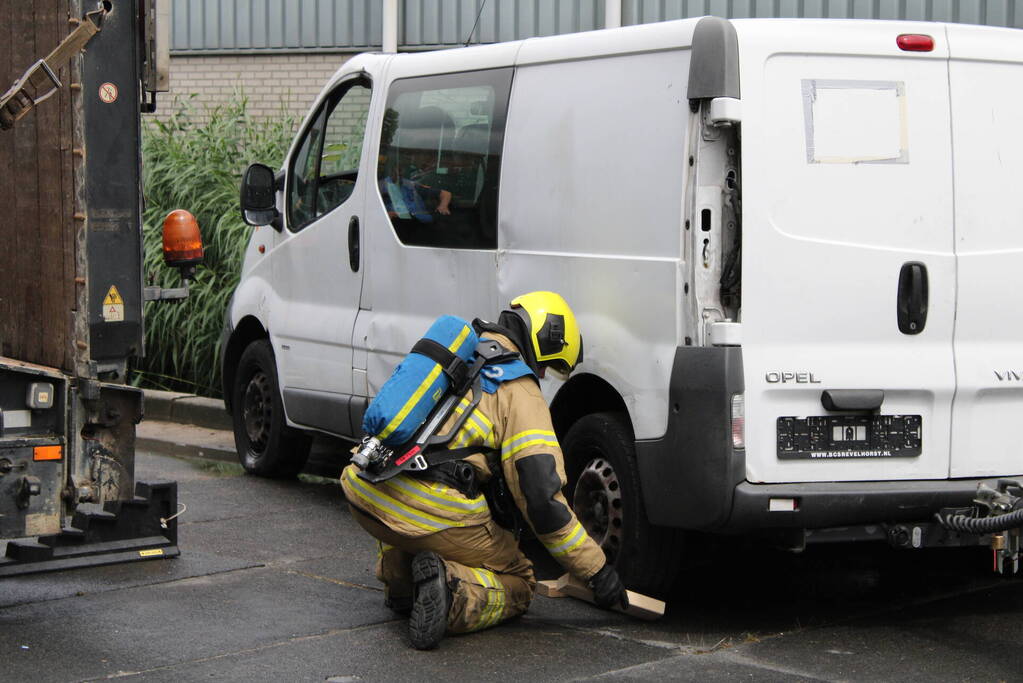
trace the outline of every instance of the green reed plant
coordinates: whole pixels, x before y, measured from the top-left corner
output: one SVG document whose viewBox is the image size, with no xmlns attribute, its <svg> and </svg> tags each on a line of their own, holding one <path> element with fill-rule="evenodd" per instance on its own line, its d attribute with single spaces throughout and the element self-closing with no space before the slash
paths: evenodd
<svg viewBox="0 0 1023 683">
<path fill-rule="evenodd" d="M 240 217 L 239 190 L 241 175 L 249 163 L 257 161 L 279 168 L 296 127 L 296 119 L 283 109 L 278 117 L 255 119 L 248 112 L 248 99 L 239 92 L 228 104 L 199 111 L 187 100 L 167 119 L 150 121 L 143 131 L 144 193 L 144 272 L 147 283 L 167 287 L 181 286 L 178 272 L 164 265 L 162 255 L 162 222 L 169 211 L 180 208 L 193 212 L 201 228 L 205 250 L 205 261 L 198 269 L 187 300 L 176 302 L 149 302 L 144 309 L 146 356 L 137 363 L 135 383 L 146 387 L 189 392 L 210 396 L 220 396 L 219 344 L 225 308 L 239 278 L 244 251 L 252 230 Z"/>
</svg>

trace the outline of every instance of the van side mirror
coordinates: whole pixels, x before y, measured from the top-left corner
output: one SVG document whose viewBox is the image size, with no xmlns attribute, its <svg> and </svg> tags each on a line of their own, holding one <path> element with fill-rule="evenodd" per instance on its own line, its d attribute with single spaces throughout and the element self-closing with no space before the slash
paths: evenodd
<svg viewBox="0 0 1023 683">
<path fill-rule="evenodd" d="M 254 163 L 247 168 L 242 178 L 240 203 L 244 222 L 252 226 L 259 226 L 270 225 L 277 230 L 281 230 L 280 214 L 277 210 L 275 197 L 277 184 L 273 170 L 264 164 Z"/>
</svg>

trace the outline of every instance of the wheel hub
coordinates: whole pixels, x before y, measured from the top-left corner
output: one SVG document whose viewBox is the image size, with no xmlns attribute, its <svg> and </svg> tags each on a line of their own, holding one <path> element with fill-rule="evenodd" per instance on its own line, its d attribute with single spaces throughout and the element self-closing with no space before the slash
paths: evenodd
<svg viewBox="0 0 1023 683">
<path fill-rule="evenodd" d="M 589 462 L 580 475 L 573 494 L 573 508 L 580 522 L 589 534 L 603 549 L 611 562 L 615 560 L 622 544 L 623 527 L 622 522 L 622 500 L 621 489 L 617 475 L 609 462 L 602 458 L 595 458 Z"/>
<path fill-rule="evenodd" d="M 245 390 L 243 404 L 243 413 L 245 428 L 252 451 L 261 451 L 265 448 L 268 441 L 272 422 L 272 397 L 270 393 L 270 384 L 267 375 L 261 371 L 256 371 L 250 379 Z"/>
</svg>

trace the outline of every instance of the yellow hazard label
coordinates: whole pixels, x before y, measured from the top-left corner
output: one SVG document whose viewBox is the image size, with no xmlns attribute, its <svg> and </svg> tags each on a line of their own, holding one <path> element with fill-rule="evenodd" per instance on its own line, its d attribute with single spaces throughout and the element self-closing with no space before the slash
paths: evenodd
<svg viewBox="0 0 1023 683">
<path fill-rule="evenodd" d="M 105 322 L 119 322 L 124 320 L 124 302 L 116 286 L 111 285 L 103 301 L 102 316 Z"/>
<path fill-rule="evenodd" d="M 112 285 L 109 289 L 104 300 L 103 304 L 119 304 L 123 305 L 124 302 L 119 292 L 116 287 Z"/>
<path fill-rule="evenodd" d="M 139 551 L 139 557 L 148 557 L 161 556 L 164 554 L 164 550 L 160 548 L 156 549 L 143 550 Z"/>
</svg>

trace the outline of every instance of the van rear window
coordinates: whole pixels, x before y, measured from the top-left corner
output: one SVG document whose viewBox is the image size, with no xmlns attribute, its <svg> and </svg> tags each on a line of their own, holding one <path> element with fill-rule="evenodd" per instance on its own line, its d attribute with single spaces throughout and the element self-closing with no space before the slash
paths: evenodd
<svg viewBox="0 0 1023 683">
<path fill-rule="evenodd" d="M 399 240 L 408 245 L 468 249 L 495 249 L 497 241 L 496 233 L 500 159 L 512 69 L 498 69 L 397 80 L 392 84 L 387 101 L 378 160 L 378 188 L 382 203 Z"/>
</svg>

